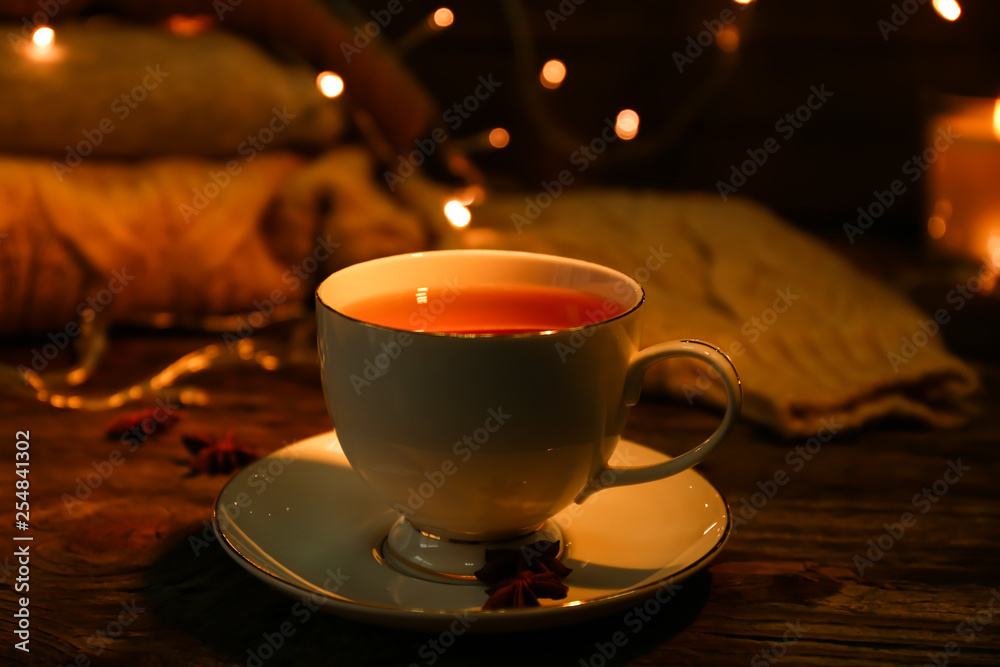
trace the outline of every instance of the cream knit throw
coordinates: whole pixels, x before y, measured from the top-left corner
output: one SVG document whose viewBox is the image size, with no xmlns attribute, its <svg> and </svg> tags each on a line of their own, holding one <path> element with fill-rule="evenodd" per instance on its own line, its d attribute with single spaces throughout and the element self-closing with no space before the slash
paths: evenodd
<svg viewBox="0 0 1000 667">
<path fill-rule="evenodd" d="M 904 364 L 889 353 L 900 355 L 904 337 L 910 340 L 927 316 L 890 288 L 865 276 L 822 243 L 786 223 L 764 208 L 739 199 L 727 202 L 705 195 L 612 191 L 590 191 L 564 194 L 530 221 L 524 197 L 493 198 L 475 212 L 474 224 L 496 229 L 469 235 L 466 245 L 524 249 L 570 256 L 611 266 L 640 280 L 646 292 L 643 345 L 678 338 L 696 338 L 711 342 L 730 355 L 740 375 L 745 398 L 744 415 L 790 436 L 803 437 L 853 428 L 883 416 L 909 417 L 945 427 L 962 422 L 969 410 L 968 399 L 979 383 L 973 369 L 946 351 L 942 334 L 936 335 Z M 725 405 L 723 388 L 697 364 L 680 358 L 653 367 L 647 376 L 647 389 L 660 389 L 689 400 Z"/>
</svg>

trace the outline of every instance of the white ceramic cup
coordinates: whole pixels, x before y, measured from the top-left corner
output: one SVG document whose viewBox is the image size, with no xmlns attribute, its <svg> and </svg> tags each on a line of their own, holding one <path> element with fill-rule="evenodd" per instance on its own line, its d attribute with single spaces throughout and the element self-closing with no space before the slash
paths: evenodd
<svg viewBox="0 0 1000 667">
<path fill-rule="evenodd" d="M 644 297 L 642 287 L 630 277 L 600 265 L 554 256 L 510 251 L 448 250 L 387 257 L 350 266 L 329 276 L 317 289 L 318 340 L 325 398 L 341 444 L 354 470 L 413 526 L 426 535 L 461 541 L 501 541 L 529 534 L 562 509 L 600 489 L 666 478 L 698 463 L 725 437 L 739 415 L 742 399 L 739 378 L 729 358 L 712 345 L 692 340 L 667 342 L 638 350 L 639 316 Z M 629 407 L 637 402 L 644 373 L 654 362 L 678 355 L 700 359 L 719 371 L 729 402 L 719 428 L 701 444 L 668 462 L 647 467 L 617 468 L 607 465 L 626 422 Z M 469 296 L 463 292 L 477 286 L 556 286 L 596 294 L 604 300 L 601 313 L 593 313 L 593 323 L 571 329 L 507 335 L 434 333 L 385 327 L 354 318 L 350 307 L 361 299 L 402 292 L 416 295 L 409 321 L 415 330 Z"/>
</svg>

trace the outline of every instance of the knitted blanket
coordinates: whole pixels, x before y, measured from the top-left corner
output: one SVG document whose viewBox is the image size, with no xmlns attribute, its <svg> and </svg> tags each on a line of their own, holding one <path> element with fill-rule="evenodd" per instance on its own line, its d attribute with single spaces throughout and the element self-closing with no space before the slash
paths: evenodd
<svg viewBox="0 0 1000 667">
<path fill-rule="evenodd" d="M 789 436 L 810 436 L 851 429 L 884 416 L 913 418 L 938 426 L 952 426 L 965 420 L 978 379 L 972 368 L 948 352 L 939 331 L 932 335 L 934 321 L 893 290 L 864 275 L 827 246 L 750 201 L 722 201 L 708 195 L 618 191 L 565 193 L 532 219 L 525 217 L 525 197 L 494 198 L 475 211 L 475 223 L 495 230 L 469 236 L 466 245 L 539 251 L 570 256 L 611 266 L 639 280 L 646 293 L 643 345 L 679 338 L 697 338 L 711 342 L 730 355 L 742 379 L 745 400 L 743 415 Z M 684 358 L 655 365 L 647 375 L 647 389 L 664 391 L 691 402 L 703 400 L 724 407 L 724 389 L 704 367 Z"/>
</svg>

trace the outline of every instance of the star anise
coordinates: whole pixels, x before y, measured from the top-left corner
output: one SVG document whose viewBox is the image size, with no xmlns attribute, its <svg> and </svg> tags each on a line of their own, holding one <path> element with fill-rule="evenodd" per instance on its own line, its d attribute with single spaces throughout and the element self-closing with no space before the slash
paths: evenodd
<svg viewBox="0 0 1000 667">
<path fill-rule="evenodd" d="M 543 540 L 514 549 L 486 549 L 486 564 L 474 574 L 481 581 L 490 585 L 486 592 L 490 596 L 483 606 L 484 610 L 531 606 L 539 606 L 538 598 L 563 599 L 569 590 L 562 582 L 563 578 L 573 571 L 557 559 L 561 543 Z"/>
<path fill-rule="evenodd" d="M 149 408 L 112 418 L 105 426 L 106 436 L 110 439 L 119 439 L 127 437 L 138 444 L 142 442 L 155 433 L 164 431 L 178 421 L 179 417 L 175 412 L 158 408 Z"/>
<path fill-rule="evenodd" d="M 540 606 L 539 598 L 564 599 L 568 592 L 568 587 L 563 584 L 560 578 L 554 572 L 539 573 L 528 571 L 523 571 L 514 577 L 503 580 L 487 589 L 488 599 L 481 609 L 486 610 Z"/>
<path fill-rule="evenodd" d="M 255 448 L 247 444 L 236 441 L 232 431 L 227 431 L 226 435 L 221 440 L 212 435 L 206 434 L 185 434 L 181 436 L 182 442 L 191 455 L 190 465 L 192 473 L 213 475 L 230 473 L 259 458 L 260 454 Z"/>
</svg>

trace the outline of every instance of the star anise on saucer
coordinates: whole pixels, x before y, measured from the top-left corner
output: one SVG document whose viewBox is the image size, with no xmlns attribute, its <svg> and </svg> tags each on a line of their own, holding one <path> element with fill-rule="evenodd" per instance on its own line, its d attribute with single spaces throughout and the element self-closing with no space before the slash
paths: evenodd
<svg viewBox="0 0 1000 667">
<path fill-rule="evenodd" d="M 182 442 L 191 455 L 190 467 L 193 474 L 204 474 L 213 475 L 230 473 L 244 466 L 260 457 L 260 453 L 252 446 L 235 440 L 232 431 L 227 431 L 225 437 L 221 439 L 209 434 L 183 434 L 181 438 Z"/>
<path fill-rule="evenodd" d="M 155 433 L 164 431 L 178 421 L 179 417 L 174 412 L 152 408 L 142 410 L 119 416 L 112 419 L 105 425 L 105 435 L 110 439 L 119 439 L 129 436 L 132 441 L 139 443 L 143 442 Z"/>
<path fill-rule="evenodd" d="M 486 564 L 474 574 L 478 579 L 490 585 L 486 592 L 490 596 L 483 606 L 483 610 L 539 606 L 539 598 L 562 599 L 566 597 L 568 589 L 561 580 L 573 571 L 557 559 L 561 543 L 542 540 L 516 549 L 486 549 Z"/>
<path fill-rule="evenodd" d="M 568 587 L 564 585 L 559 577 L 552 572 L 540 573 L 529 571 L 522 571 L 514 577 L 505 579 L 490 587 L 486 591 L 489 597 L 482 607 L 483 611 L 508 608 L 535 607 L 540 605 L 538 598 L 564 599 L 568 592 Z"/>
</svg>

